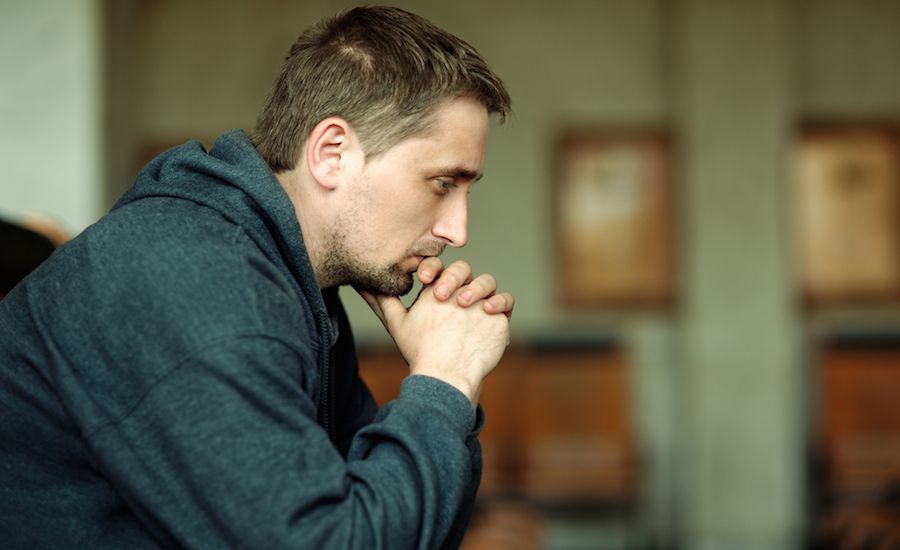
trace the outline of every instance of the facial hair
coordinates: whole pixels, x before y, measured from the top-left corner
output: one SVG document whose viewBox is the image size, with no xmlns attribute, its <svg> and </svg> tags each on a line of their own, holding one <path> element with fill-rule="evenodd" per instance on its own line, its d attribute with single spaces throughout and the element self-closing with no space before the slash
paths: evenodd
<svg viewBox="0 0 900 550">
<path fill-rule="evenodd" d="M 439 242 L 426 240 L 415 243 L 393 261 L 377 263 L 365 259 L 367 253 L 375 247 L 370 243 L 377 241 L 377 236 L 367 235 L 361 237 L 359 227 L 372 216 L 373 203 L 370 186 L 362 182 L 357 184 L 361 192 L 335 216 L 326 232 L 326 246 L 320 259 L 318 273 L 320 279 L 328 282 L 327 286 L 336 286 L 348 284 L 371 293 L 389 296 L 402 296 L 410 292 L 414 283 L 412 273 L 401 265 L 415 256 L 439 256 L 442 252 L 445 246 Z"/>
<path fill-rule="evenodd" d="M 412 273 L 402 267 L 402 262 L 416 255 L 425 256 L 438 256 L 443 250 L 443 246 L 435 243 L 418 243 L 400 257 L 399 261 L 381 264 L 364 261 L 359 253 L 352 251 L 348 245 L 350 241 L 347 228 L 349 225 L 337 220 L 331 229 L 329 240 L 330 244 L 321 259 L 320 270 L 323 279 L 330 282 L 329 287 L 347 284 L 372 293 L 393 296 L 402 296 L 410 292 L 414 284 Z"/>
<path fill-rule="evenodd" d="M 349 284 L 372 293 L 394 296 L 402 296 L 410 292 L 413 286 L 413 280 L 412 273 L 404 271 L 397 262 L 384 265 L 377 265 L 361 261 L 357 256 L 350 254 L 341 243 L 328 250 L 322 260 L 322 271 L 325 276 L 336 285 Z"/>
</svg>

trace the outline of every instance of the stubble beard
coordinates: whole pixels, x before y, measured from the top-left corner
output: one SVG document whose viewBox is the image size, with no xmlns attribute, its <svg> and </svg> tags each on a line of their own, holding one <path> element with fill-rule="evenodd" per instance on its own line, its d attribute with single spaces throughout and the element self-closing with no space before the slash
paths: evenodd
<svg viewBox="0 0 900 550">
<path fill-rule="evenodd" d="M 373 293 L 391 296 L 402 296 L 410 292 L 413 287 L 413 278 L 412 273 L 405 270 L 396 262 L 385 265 L 380 265 L 364 262 L 359 254 L 350 250 L 348 246 L 348 236 L 346 230 L 334 228 L 330 239 L 331 245 L 322 257 L 320 270 L 326 280 L 331 282 L 331 286 L 349 284 L 359 289 Z"/>
<path fill-rule="evenodd" d="M 412 273 L 406 272 L 396 263 L 385 266 L 366 264 L 346 254 L 342 259 L 338 256 L 333 259 L 342 261 L 333 264 L 332 275 L 341 284 L 349 284 L 359 289 L 373 293 L 391 296 L 403 296 L 410 292 L 413 286 L 413 278 Z"/>
</svg>

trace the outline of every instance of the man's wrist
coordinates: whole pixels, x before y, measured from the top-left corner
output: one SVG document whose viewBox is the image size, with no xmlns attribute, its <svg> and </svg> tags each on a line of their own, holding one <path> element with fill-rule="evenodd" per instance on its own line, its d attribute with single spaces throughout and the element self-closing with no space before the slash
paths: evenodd
<svg viewBox="0 0 900 550">
<path fill-rule="evenodd" d="M 474 408 L 477 408 L 481 390 L 481 383 L 475 384 L 463 377 L 455 376 L 440 372 L 430 372 L 426 369 L 418 369 L 412 366 L 410 370 L 412 375 L 422 375 L 437 379 L 451 386 L 460 392 L 467 398 Z"/>
<path fill-rule="evenodd" d="M 401 385 L 397 400 L 412 400 L 420 402 L 423 406 L 440 411 L 460 429 L 460 434 L 471 432 L 477 418 L 477 408 L 473 408 L 469 399 L 460 390 L 443 380 L 429 375 L 419 374 L 408 376 Z"/>
</svg>

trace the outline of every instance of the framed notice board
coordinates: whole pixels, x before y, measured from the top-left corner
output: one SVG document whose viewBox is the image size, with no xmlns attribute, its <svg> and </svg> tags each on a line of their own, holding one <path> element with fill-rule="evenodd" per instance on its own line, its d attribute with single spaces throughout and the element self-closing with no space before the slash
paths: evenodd
<svg viewBox="0 0 900 550">
<path fill-rule="evenodd" d="M 896 302 L 900 296 L 900 134 L 891 127 L 871 125 L 830 125 L 804 128 L 793 149 L 791 181 L 795 245 L 799 284 L 804 297 L 809 304 Z"/>
<path fill-rule="evenodd" d="M 577 129 L 563 132 L 557 141 L 553 191 L 555 240 L 558 262 L 558 292 L 563 305 L 581 308 L 601 306 L 642 306 L 667 304 L 671 299 L 673 286 L 672 148 L 669 137 L 661 130 Z"/>
</svg>

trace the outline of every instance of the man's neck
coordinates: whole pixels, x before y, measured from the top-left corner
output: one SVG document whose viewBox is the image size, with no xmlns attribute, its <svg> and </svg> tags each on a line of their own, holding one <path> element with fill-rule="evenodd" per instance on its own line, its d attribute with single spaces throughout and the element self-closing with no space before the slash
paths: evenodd
<svg viewBox="0 0 900 550">
<path fill-rule="evenodd" d="M 312 207 L 310 198 L 303 195 L 304 186 L 295 169 L 275 174 L 276 178 L 288 196 L 293 206 L 294 212 L 300 226 L 303 241 L 318 284 L 321 289 L 326 287 L 322 284 L 328 285 L 327 281 L 323 281 L 320 271 L 320 255 L 321 235 L 315 230 L 323 226 L 316 220 L 317 209 Z"/>
</svg>

